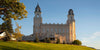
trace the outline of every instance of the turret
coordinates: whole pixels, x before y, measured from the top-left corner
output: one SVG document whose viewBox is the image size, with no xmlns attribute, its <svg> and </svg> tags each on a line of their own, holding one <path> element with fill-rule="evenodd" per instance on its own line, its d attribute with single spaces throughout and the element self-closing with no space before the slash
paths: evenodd
<svg viewBox="0 0 100 50">
<path fill-rule="evenodd" d="M 74 14 L 72 9 L 71 8 L 68 12 L 68 18 L 67 22 L 68 26 L 68 34 L 69 38 L 67 39 L 69 39 L 69 43 L 74 42 L 72 41 L 76 40 L 75 27 L 75 23 Z"/>
<path fill-rule="evenodd" d="M 34 11 L 35 15 L 34 20 L 34 31 L 33 29 L 34 33 L 40 33 L 40 26 L 42 23 L 41 10 L 38 4 L 35 9 L 35 13 Z"/>
</svg>

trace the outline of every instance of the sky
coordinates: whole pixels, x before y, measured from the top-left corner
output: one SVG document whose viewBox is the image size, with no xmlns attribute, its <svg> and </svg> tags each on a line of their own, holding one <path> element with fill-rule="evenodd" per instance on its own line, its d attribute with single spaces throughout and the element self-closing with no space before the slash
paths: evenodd
<svg viewBox="0 0 100 50">
<path fill-rule="evenodd" d="M 17 28 L 16 27 L 16 26 L 15 22 L 16 22 L 21 26 L 22 26 L 21 31 L 21 33 L 25 35 L 29 35 L 33 34 L 33 24 L 34 26 L 33 21 L 35 8 L 38 2 L 39 4 L 42 12 L 41 16 L 42 15 L 43 24 L 44 23 L 61 23 L 65 24 L 68 18 L 67 19 L 68 11 L 69 9 L 73 9 L 74 13 L 75 22 L 76 28 L 76 39 L 80 40 L 81 42 L 82 40 L 82 45 L 83 45 L 96 48 L 96 49 L 100 49 L 100 0 L 20 0 L 21 3 L 25 3 L 24 4 L 26 7 L 27 12 L 28 10 L 28 14 L 27 18 L 25 18 L 21 20 L 18 20 L 14 21 L 12 18 L 13 29 Z M 3 22 L 0 18 L 0 24 L 4 23 Z"/>
</svg>

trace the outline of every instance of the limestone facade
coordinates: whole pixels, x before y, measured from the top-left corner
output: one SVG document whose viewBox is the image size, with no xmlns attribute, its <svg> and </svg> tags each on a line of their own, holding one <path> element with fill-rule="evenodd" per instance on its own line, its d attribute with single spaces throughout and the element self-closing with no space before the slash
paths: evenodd
<svg viewBox="0 0 100 50">
<path fill-rule="evenodd" d="M 35 12 L 34 20 L 33 31 L 33 35 L 36 36 L 37 35 L 38 36 L 40 40 L 47 38 L 55 38 L 56 41 L 57 38 L 61 40 L 60 41 L 62 44 L 64 40 L 65 43 L 71 43 L 76 39 L 75 26 L 75 22 L 73 10 L 71 8 L 68 12 L 68 19 L 65 24 L 43 24 L 42 21 L 41 12 L 41 8 L 39 6 L 38 4 L 35 9 L 35 10 L 34 14 Z"/>
</svg>

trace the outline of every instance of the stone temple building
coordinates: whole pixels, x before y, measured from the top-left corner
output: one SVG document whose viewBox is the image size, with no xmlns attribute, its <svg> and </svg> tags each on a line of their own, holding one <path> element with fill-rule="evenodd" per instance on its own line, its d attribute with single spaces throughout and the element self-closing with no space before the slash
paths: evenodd
<svg viewBox="0 0 100 50">
<path fill-rule="evenodd" d="M 42 15 L 41 9 L 38 4 L 35 9 L 35 10 L 34 14 L 35 12 L 34 20 L 33 30 L 33 34 L 25 38 L 24 36 L 24 41 L 25 39 L 30 40 L 35 40 L 34 37 L 36 36 L 40 39 L 38 40 L 42 40 L 46 38 L 50 38 L 53 43 L 56 43 L 57 39 L 59 39 L 61 44 L 62 43 L 64 42 L 67 43 L 71 43 L 75 40 L 76 40 L 75 26 L 75 22 L 73 10 L 71 9 L 69 9 L 68 13 L 68 17 L 67 15 L 68 19 L 66 19 L 66 23 L 64 24 L 46 24 L 48 23 L 44 24 L 43 25 L 42 20 L 41 13 Z"/>
</svg>

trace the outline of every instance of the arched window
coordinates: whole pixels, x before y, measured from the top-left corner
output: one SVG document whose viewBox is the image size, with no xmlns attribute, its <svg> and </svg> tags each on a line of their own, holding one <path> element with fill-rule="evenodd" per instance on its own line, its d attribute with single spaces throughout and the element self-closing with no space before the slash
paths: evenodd
<svg viewBox="0 0 100 50">
<path fill-rule="evenodd" d="M 39 11 L 39 9 L 36 10 Z"/>
<path fill-rule="evenodd" d="M 37 17 L 39 17 L 39 14 L 37 14 Z"/>
<path fill-rule="evenodd" d="M 70 16 L 70 20 L 72 20 L 72 16 Z"/>
</svg>

